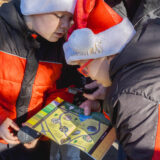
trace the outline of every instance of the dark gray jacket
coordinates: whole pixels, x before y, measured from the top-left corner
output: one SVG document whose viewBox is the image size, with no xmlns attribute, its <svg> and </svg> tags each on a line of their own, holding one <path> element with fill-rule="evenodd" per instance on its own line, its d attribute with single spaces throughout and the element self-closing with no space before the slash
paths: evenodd
<svg viewBox="0 0 160 160">
<path fill-rule="evenodd" d="M 135 25 L 137 32 L 133 39 L 120 54 L 113 59 L 111 63 L 110 70 L 110 75 L 113 83 L 106 98 L 107 106 L 108 111 L 109 111 L 112 123 L 116 128 L 117 133 L 117 137 L 124 149 L 127 155 L 128 160 L 160 160 L 160 104 L 160 39 L 160 0 L 144 0 L 139 7 L 138 11 L 134 20 Z"/>
</svg>

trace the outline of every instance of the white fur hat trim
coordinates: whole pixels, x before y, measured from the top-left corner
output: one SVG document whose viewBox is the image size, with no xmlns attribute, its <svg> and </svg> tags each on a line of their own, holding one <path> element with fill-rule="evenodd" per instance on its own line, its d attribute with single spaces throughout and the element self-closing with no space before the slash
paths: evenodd
<svg viewBox="0 0 160 160">
<path fill-rule="evenodd" d="M 71 13 L 74 13 L 74 11 L 77 0 L 21 0 L 21 6 L 20 4 L 21 11 L 23 15 L 33 15 L 38 14 L 49 13 L 57 11 L 67 11 Z"/>
<path fill-rule="evenodd" d="M 94 59 L 112 55 L 119 53 L 133 37 L 136 33 L 133 26 L 127 18 L 124 18 L 121 23 L 118 24 L 104 31 L 97 34 L 94 34 L 91 30 L 87 28 L 75 30 L 70 37 L 68 41 L 68 42 L 65 43 L 63 47 L 64 49 L 66 61 L 68 64 L 75 65 L 77 64 L 76 61 L 79 60 Z"/>
</svg>

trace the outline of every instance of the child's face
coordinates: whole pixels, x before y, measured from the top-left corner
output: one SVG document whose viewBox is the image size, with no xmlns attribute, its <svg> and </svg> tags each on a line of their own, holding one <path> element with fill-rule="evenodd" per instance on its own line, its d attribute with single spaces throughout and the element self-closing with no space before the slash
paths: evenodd
<svg viewBox="0 0 160 160">
<path fill-rule="evenodd" d="M 33 21 L 32 22 L 32 26 L 33 30 L 39 34 L 40 35 L 47 40 L 51 42 L 55 42 L 59 40 L 61 38 L 66 34 L 68 30 L 71 25 L 72 18 L 72 14 L 68 12 L 54 12 L 52 13 L 45 14 L 33 15 L 31 16 Z"/>
<path fill-rule="evenodd" d="M 109 57 L 106 57 L 102 58 L 96 59 L 90 62 L 84 69 L 85 71 L 83 72 L 87 73 L 87 74 L 92 80 L 96 80 L 99 84 L 101 84 L 105 87 L 107 87 L 111 85 L 111 81 L 109 75 L 109 68 L 111 59 Z M 88 61 L 79 61 L 78 65 L 82 66 Z"/>
</svg>

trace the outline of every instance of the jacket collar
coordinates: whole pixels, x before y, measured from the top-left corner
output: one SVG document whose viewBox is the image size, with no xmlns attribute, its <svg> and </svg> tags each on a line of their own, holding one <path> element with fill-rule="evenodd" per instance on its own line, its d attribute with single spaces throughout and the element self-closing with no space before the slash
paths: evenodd
<svg viewBox="0 0 160 160">
<path fill-rule="evenodd" d="M 0 6 L 0 16 L 10 27 L 18 32 L 25 37 L 26 37 L 26 38 L 31 36 L 33 32 L 29 30 L 29 29 L 25 23 L 23 16 L 21 13 L 20 8 L 20 4 L 19 0 L 14 0 L 8 3 L 3 4 L 1 8 Z"/>
</svg>

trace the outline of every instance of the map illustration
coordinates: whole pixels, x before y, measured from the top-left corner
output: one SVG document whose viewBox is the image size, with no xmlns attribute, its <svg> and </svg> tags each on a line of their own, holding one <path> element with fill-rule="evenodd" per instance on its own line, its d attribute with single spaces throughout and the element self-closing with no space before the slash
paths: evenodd
<svg viewBox="0 0 160 160">
<path fill-rule="evenodd" d="M 99 113 L 95 113 L 98 114 L 94 120 L 94 115 L 87 116 L 83 115 L 83 110 L 74 105 L 70 104 L 71 103 L 66 102 L 59 98 L 57 98 L 26 122 L 25 125 L 29 126 L 30 127 L 48 137 L 60 145 L 67 144 L 74 146 L 91 155 L 96 149 L 106 135 L 107 135 L 111 128 L 108 124 L 102 123 L 101 121 L 95 120 L 98 117 L 103 117 L 103 114 Z"/>
</svg>

